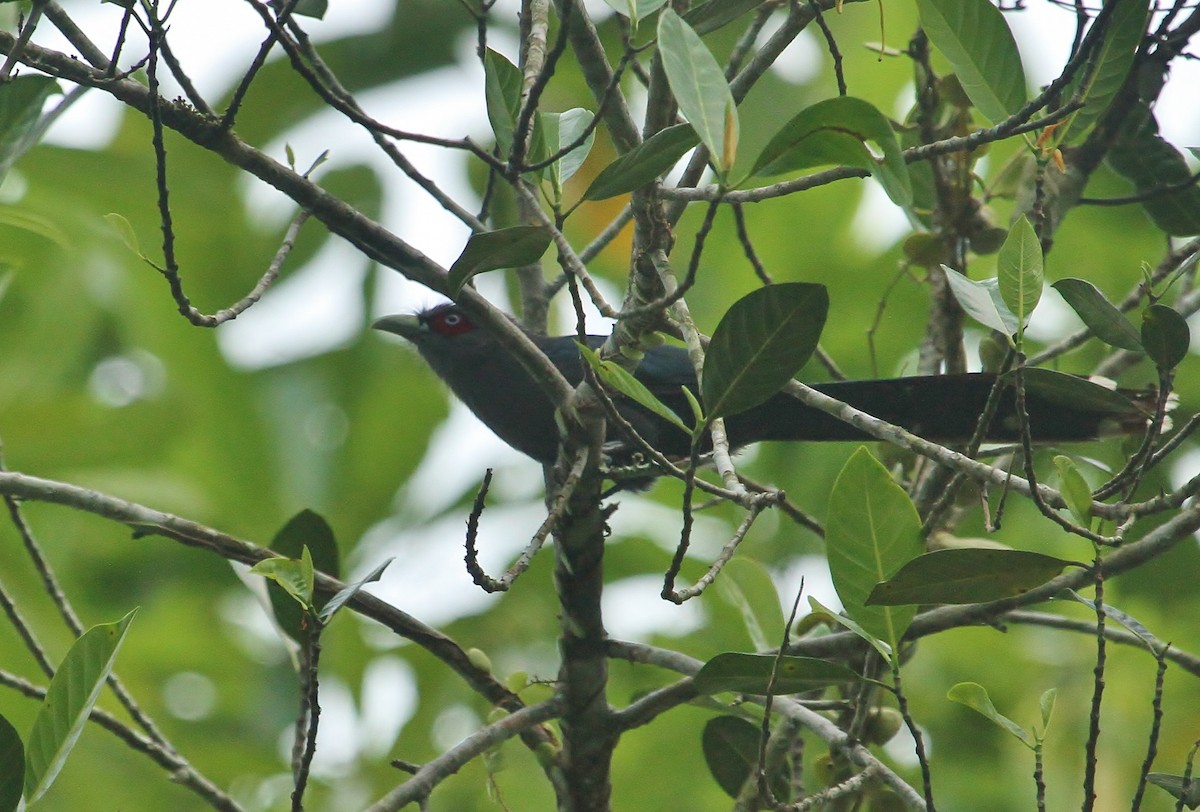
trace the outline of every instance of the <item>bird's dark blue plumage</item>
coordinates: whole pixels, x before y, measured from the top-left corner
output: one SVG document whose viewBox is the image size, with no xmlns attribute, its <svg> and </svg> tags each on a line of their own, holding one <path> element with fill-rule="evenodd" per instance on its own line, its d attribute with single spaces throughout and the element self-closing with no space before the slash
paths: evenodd
<svg viewBox="0 0 1200 812">
<path fill-rule="evenodd" d="M 552 463 L 557 455 L 558 436 L 552 403 L 524 367 L 454 304 L 445 304 L 412 316 L 387 316 L 372 326 L 410 339 L 433 370 L 480 419 L 509 445 L 543 463 Z M 964 443 L 971 435 L 996 379 L 989 372 L 821 383 L 813 388 L 888 422 L 935 441 Z M 730 442 L 734 448 L 765 440 L 835 441 L 871 438 L 850 425 L 781 393 L 753 408 L 725 419 Z M 1145 423 L 1144 414 L 1130 403 L 1128 411 L 1092 406 L 1081 408 L 1048 401 L 1031 392 L 1027 403 L 1033 436 L 1038 440 L 1067 442 L 1094 439 L 1100 434 L 1135 429 Z M 685 349 L 663 345 L 648 349 L 634 374 L 651 392 L 685 419 L 692 413 L 681 387 L 697 392 L 696 377 Z M 691 451 L 688 435 L 627 398 L 616 397 L 620 412 L 646 440 L 667 456 L 682 457 Z M 583 379 L 583 365 L 574 336 L 549 337 L 531 334 L 530 338 L 556 366 L 570 384 L 577 385 Z M 1005 394 L 987 435 L 990 441 L 1011 441 L 1020 438 L 1011 388 Z M 610 428 L 609 445 L 620 449 L 624 440 Z M 597 349 L 606 337 L 588 336 L 588 344 Z"/>
</svg>

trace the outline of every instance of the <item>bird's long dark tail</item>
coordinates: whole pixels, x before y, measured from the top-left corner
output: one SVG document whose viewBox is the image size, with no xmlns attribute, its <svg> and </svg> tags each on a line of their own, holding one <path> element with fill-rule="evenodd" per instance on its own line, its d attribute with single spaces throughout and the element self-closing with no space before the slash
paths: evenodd
<svg viewBox="0 0 1200 812">
<path fill-rule="evenodd" d="M 966 373 L 873 380 L 832 382 L 813 385 L 821 392 L 927 439 L 948 443 L 968 441 L 972 435 L 997 378 L 993 373 Z M 1033 440 L 1041 442 L 1075 442 L 1143 431 L 1154 408 L 1154 391 L 1111 390 L 1082 378 L 1039 370 L 1026 370 L 1026 403 Z M 755 408 L 729 419 L 730 433 L 735 446 L 762 440 L 842 441 L 871 438 L 853 426 L 782 393 Z M 1009 442 L 1021 439 L 1012 379 L 1003 385 L 997 408 L 986 435 L 988 442 Z"/>
</svg>

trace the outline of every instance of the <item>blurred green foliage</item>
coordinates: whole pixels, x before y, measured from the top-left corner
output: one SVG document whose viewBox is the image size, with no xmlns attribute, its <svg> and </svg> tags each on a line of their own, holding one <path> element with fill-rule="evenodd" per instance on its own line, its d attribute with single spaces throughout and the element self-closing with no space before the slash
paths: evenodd
<svg viewBox="0 0 1200 812">
<path fill-rule="evenodd" d="M 413 540 L 436 528 L 454 528 L 433 541 L 456 561 L 473 489 L 446 495 L 447 508 L 429 517 L 398 496 L 448 409 L 447 395 L 414 355 L 361 330 L 344 347 L 255 371 L 236 368 L 222 355 L 213 331 L 192 327 L 177 313 L 162 277 L 131 254 L 102 219 L 113 211 L 130 220 L 146 253 L 157 256 L 158 229 L 149 125 L 127 113 L 113 142 L 98 151 L 39 146 L 17 165 L 0 212 L 0 269 L 14 272 L 0 309 L 0 437 L 9 469 L 81 485 L 180 515 L 264 546 L 294 512 L 311 507 L 329 520 L 348 564 L 364 569 L 378 562 L 356 554 L 363 536 L 386 520 Z M 140 606 L 115 669 L 185 755 L 251 810 L 284 809 L 290 788 L 286 747 L 297 708 L 296 678 L 285 649 L 264 630 L 266 616 L 225 561 L 64 508 L 28 503 L 24 512 L 86 624 L 110 621 Z M 1077 803 L 1095 644 L 1087 636 L 1013 626 L 957 630 L 922 641 L 904 674 L 912 711 L 928 737 L 936 794 L 942 809 L 1028 810 L 1033 803 L 1029 753 L 974 713 L 944 699 L 950 685 L 967 680 L 985 684 L 1000 711 L 1024 725 L 1037 717 L 1037 696 L 1058 687 L 1056 718 L 1046 744 L 1051 809 Z M 324 637 L 327 764 L 315 774 L 308 809 L 359 809 L 405 777 L 388 760 L 427 761 L 486 719 L 489 709 L 431 656 L 344 612 Z M 926 289 L 913 271 L 891 287 L 903 261 L 898 242 L 870 235 L 873 223 L 857 221 L 869 181 L 851 180 L 746 208 L 755 249 L 777 281 L 823 282 L 832 304 L 822 343 L 852 378 L 911 371 L 928 309 Z M 236 169 L 174 137 L 168 137 L 172 202 L 185 287 L 200 310 L 223 308 L 250 289 L 277 248 L 289 207 L 266 218 L 246 204 L 246 186 Z M 404 83 L 471 54 L 475 28 L 459 3 L 405 2 L 379 31 L 324 43 L 320 50 L 350 90 L 404 92 Z M 724 809 L 729 802 L 705 770 L 699 733 L 712 712 L 687 705 L 623 737 L 614 762 L 614 809 Z M 557 610 L 546 551 L 512 591 L 441 626 L 462 644 L 486 650 L 500 677 L 519 670 L 549 681 L 556 673 Z M 155 765 L 91 725 L 43 805 L 48 809 L 205 809 Z M 1084 208 L 1071 212 L 1048 259 L 1048 277 L 1084 276 L 1112 297 L 1122 296 L 1162 254 L 1163 238 L 1141 214 L 1129 209 Z M 1117 648 L 1109 653 L 1100 793 L 1118 806 L 1131 795 L 1149 724 L 1155 662 L 1143 651 Z M 1181 649 L 1200 650 L 1197 548 L 1188 543 L 1109 585 L 1108 598 Z M 434 792 L 432 810 L 495 809 L 549 809 L 554 800 L 531 753 L 511 742 L 492 759 L 473 762 Z M 668 566 L 680 486 L 662 482 L 650 494 L 622 496 L 622 512 L 652 501 L 652 533 L 619 535 L 610 540 L 606 575 L 612 583 L 641 578 L 630 613 L 684 611 L 661 605 L 655 581 Z M 862 5 L 827 20 L 843 48 L 850 89 L 887 112 L 896 111 L 912 78 L 908 63 L 857 46 L 880 37 L 875 12 Z M 830 485 L 855 446 L 774 445 L 748 455 L 747 475 L 783 486 L 792 500 L 822 519 Z M 324 108 L 281 59 L 258 74 L 235 128 L 251 144 L 273 143 Z M 759 284 L 735 237 L 732 216 L 720 211 L 689 303 L 701 329 L 710 332 L 730 303 Z M 837 90 L 816 39 L 821 68 L 802 83 L 770 74 L 741 106 L 742 148 L 753 155 L 787 115 Z M 9 523 L 0 525 L 0 578 L 56 661 L 69 645 Z M 699 600 L 700 628 L 648 638 L 698 658 L 751 647 L 739 613 L 712 592 Z M 791 577 L 777 585 L 787 601 L 798 587 L 797 559 L 822 552 L 821 541 L 782 518 L 766 517 L 739 552 Z M 1200 684 L 1174 670 L 1168 674 L 1159 766 L 1177 773 L 1193 739 Z M 1084 559 L 1090 551 L 1013 499 L 997 539 L 1019 548 Z M 321 183 L 373 216 L 382 211 L 386 182 L 365 165 L 319 173 Z M 193 720 L 172 715 L 166 689 L 183 671 L 204 675 L 216 689 L 212 710 Z M 673 680 L 671 673 L 615 661 L 608 697 L 619 705 Z M 415 690 L 415 705 L 394 742 L 366 738 L 384 696 L 404 698 Z M 592 106 L 573 65 L 564 62 L 547 94 L 547 110 Z M 9 624 L 0 624 L 0 669 L 45 683 Z M 604 200 L 582 206 L 566 227 L 578 245 L 594 236 L 620 204 Z M 141 376 L 128 403 L 105 402 L 105 364 L 117 359 Z M 311 222 L 283 271 L 286 281 L 331 238 Z M 619 284 L 626 271 L 627 234 L 600 255 L 594 272 Z M 37 704 L 0 688 L 0 712 L 27 732 Z M 614 154 L 601 134 L 591 160 L 568 186 L 577 196 Z M 1194 359 L 1187 359 L 1178 380 L 1184 415 L 1200 404 Z M 366 675 L 398 663 L 415 684 L 366 690 Z M 485 512 L 480 542 L 514 548 L 536 528 L 536 518 L 497 541 Z M 476 589 L 462 571 L 437 601 L 443 613 Z M 1125 183 L 1102 169 L 1087 190 L 1092 197 L 1125 194 Z M 1063 359 L 1062 369 L 1086 373 L 1101 355 L 1091 344 Z M 720 506 L 701 516 L 726 535 L 741 517 Z M 1071 451 L 1113 466 L 1121 458 L 1113 443 Z M 394 550 L 393 572 L 429 560 L 424 548 Z M 913 9 L 888 5 L 889 31 L 911 31 Z M 719 57 L 734 45 L 736 26 L 705 37 Z M 376 275 L 393 272 L 373 267 L 361 287 L 363 313 L 371 313 Z M 910 780 L 918 780 L 913 760 L 899 748 L 887 752 Z M 683 217 L 677 244 L 690 247 L 699 210 Z M 998 143 L 986 163 L 994 173 L 1017 146 Z M 1170 809 L 1165 794 L 1151 787 L 1143 809 Z M 536 480 L 540 471 L 529 463 L 501 476 Z M 1153 380 L 1144 364 L 1126 376 L 1135 385 Z M 431 607 L 400 600 L 399 607 L 421 618 Z M 532 702 L 550 691 L 537 684 L 522 694 Z M 959 533 L 984 533 L 977 514 Z M 1141 488 L 1150 495 L 1167 484 L 1155 476 Z M 819 380 L 824 372 L 811 362 L 801 378 Z M 610 19 L 601 31 L 615 45 L 617 28 Z M 1061 611 L 1085 619 L 1082 606 Z"/>
</svg>

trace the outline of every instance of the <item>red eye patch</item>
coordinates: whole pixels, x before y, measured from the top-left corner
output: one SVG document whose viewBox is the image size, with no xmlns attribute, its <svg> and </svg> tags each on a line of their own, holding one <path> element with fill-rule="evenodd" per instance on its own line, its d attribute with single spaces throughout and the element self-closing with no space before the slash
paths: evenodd
<svg viewBox="0 0 1200 812">
<path fill-rule="evenodd" d="M 455 336 L 465 334 L 475 329 L 475 325 L 461 312 L 452 307 L 429 314 L 426 321 L 432 331 L 447 336 Z"/>
</svg>

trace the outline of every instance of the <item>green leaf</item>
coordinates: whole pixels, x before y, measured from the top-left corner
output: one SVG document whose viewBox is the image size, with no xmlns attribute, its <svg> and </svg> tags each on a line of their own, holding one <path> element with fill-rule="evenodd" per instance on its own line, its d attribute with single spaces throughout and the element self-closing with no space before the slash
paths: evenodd
<svg viewBox="0 0 1200 812">
<path fill-rule="evenodd" d="M 521 71 L 506 58 L 494 50 L 488 49 L 484 55 L 485 91 L 485 100 L 488 117 L 502 157 L 511 154 L 516 123 L 520 110 L 523 77 Z"/>
<path fill-rule="evenodd" d="M 456 297 L 468 280 L 477 274 L 501 268 L 514 268 L 538 263 L 553 239 L 551 232 L 542 226 L 521 225 L 492 231 L 472 234 L 462 252 L 450 267 L 447 283 L 450 296 Z"/>
<path fill-rule="evenodd" d="M 947 698 L 974 710 L 1008 732 L 1028 747 L 1033 748 L 1034 744 L 1031 737 L 1022 727 L 998 712 L 990 699 L 986 690 L 982 685 L 972 682 L 961 682 L 951 687 L 947 694 Z"/>
<path fill-rule="evenodd" d="M 1026 99 L 1025 75 L 1015 40 L 1000 11 L 988 0 L 917 0 L 921 23 L 930 40 L 949 61 L 965 92 L 982 114 L 995 124 L 1019 111 Z"/>
<path fill-rule="evenodd" d="M 554 113 L 541 113 L 540 118 L 543 124 L 543 132 L 554 154 L 570 146 L 582 135 L 593 119 L 593 113 L 582 108 L 573 108 L 560 114 Z M 559 187 L 573 176 L 585 161 L 593 145 L 595 134 L 594 129 L 581 144 L 573 149 L 551 165 L 554 183 Z"/>
<path fill-rule="evenodd" d="M 1045 691 L 1039 698 L 1039 705 L 1042 723 L 1042 731 L 1043 735 L 1048 728 L 1054 707 L 1058 689 L 1052 688 Z"/>
<path fill-rule="evenodd" d="M 678 124 L 662 130 L 619 158 L 600 172 L 583 195 L 586 200 L 601 200 L 634 190 L 650 183 L 673 167 L 686 152 L 697 145 L 699 138 L 690 124 Z"/>
<path fill-rule="evenodd" d="M 310 17 L 318 19 L 323 19 L 328 7 L 328 0 L 298 0 L 293 8 L 292 13 L 296 15 Z M 277 13 L 287 6 L 286 0 L 270 0 L 269 4 Z"/>
<path fill-rule="evenodd" d="M 873 635 L 853 620 L 824 606 L 816 599 L 810 596 L 808 600 L 812 611 L 812 615 L 817 616 L 842 626 L 856 635 L 872 646 L 881 656 L 885 662 L 891 663 L 893 654 L 893 649 L 888 643 Z"/>
<path fill-rule="evenodd" d="M 702 748 L 709 771 L 725 793 L 732 798 L 737 798 L 742 786 L 757 770 L 761 729 L 758 725 L 740 717 L 726 715 L 713 718 L 706 723 L 702 736 Z M 767 777 L 777 798 L 784 799 L 789 798 L 787 783 L 781 771 L 775 771 Z"/>
<path fill-rule="evenodd" d="M 1143 352 L 1139 332 L 1120 311 L 1108 301 L 1094 285 L 1087 281 L 1075 278 L 1065 278 L 1052 285 L 1095 336 L 1108 345 L 1136 352 Z"/>
<path fill-rule="evenodd" d="M 723 177 L 732 165 L 736 154 L 738 124 L 736 108 L 728 84 L 718 63 L 696 32 L 669 7 L 660 14 L 658 25 L 658 45 L 663 67 L 680 111 L 694 129 L 710 153 L 710 158 L 718 174 Z"/>
<path fill-rule="evenodd" d="M 1071 458 L 1064 455 L 1056 455 L 1053 460 L 1059 474 L 1060 482 L 1060 490 L 1069 510 L 1079 525 L 1086 527 L 1090 525 L 1092 493 L 1090 487 Z"/>
<path fill-rule="evenodd" d="M 701 404 L 696 396 L 688 387 L 684 386 L 682 390 L 692 412 L 693 418 L 698 426 L 707 421 Z"/>
<path fill-rule="evenodd" d="M 302 568 L 305 550 L 311 555 L 312 568 L 335 578 L 341 578 L 341 564 L 338 560 L 337 543 L 332 529 L 322 516 L 310 510 L 302 510 L 286 522 L 271 541 L 271 550 L 283 556 L 282 561 L 293 560 L 291 565 L 270 565 L 281 569 L 280 576 L 286 579 L 296 578 L 303 585 L 308 577 Z M 299 642 L 307 637 L 308 620 L 304 604 L 282 583 L 268 577 L 266 592 L 278 625 L 287 636 Z M 319 609 L 325 605 L 324 600 L 312 600 L 313 608 Z M 312 598 L 312 587 L 308 584 L 307 593 Z"/>
<path fill-rule="evenodd" d="M 1101 606 L 1106 617 L 1118 623 L 1145 643 L 1150 651 L 1156 655 L 1164 648 L 1164 644 L 1142 623 L 1127 613 L 1109 604 L 1105 603 Z M 1086 606 L 1094 612 L 1096 607 L 1095 601 L 1084 597 L 1073 590 L 1066 590 L 1066 594 L 1073 599 Z"/>
<path fill-rule="evenodd" d="M 1148 357 L 1161 369 L 1173 369 L 1186 357 L 1190 344 L 1190 330 L 1183 316 L 1167 305 L 1157 303 L 1149 306 L 1143 312 L 1141 334 L 1142 344 Z"/>
<path fill-rule="evenodd" d="M 0 179 L 16 161 L 29 147 L 28 139 L 37 126 L 45 103 L 51 96 L 60 92 L 57 82 L 51 77 L 29 74 L 14 77 L 0 85 Z"/>
<path fill-rule="evenodd" d="M 64 251 L 70 250 L 76 243 L 75 239 L 68 237 L 67 232 L 62 229 L 61 225 L 51 218 L 28 208 L 13 206 L 2 206 L 0 210 L 0 226 L 21 230 L 42 238 L 51 242 Z"/>
<path fill-rule="evenodd" d="M 980 281 L 973 280 L 946 265 L 942 265 L 952 293 L 960 305 L 967 314 L 985 326 L 1011 336 L 1017 333 L 1021 326 L 1018 320 L 1005 303 L 996 278 Z"/>
<path fill-rule="evenodd" d="M 1090 60 L 1096 67 L 1088 77 L 1082 68 L 1063 92 L 1063 100 L 1071 100 L 1079 89 L 1084 106 L 1073 115 L 1057 135 L 1059 143 L 1079 140 L 1108 107 L 1125 82 L 1146 29 L 1150 6 L 1143 0 L 1105 0 L 1104 6 L 1116 5 L 1100 44 Z M 1088 85 L 1081 88 L 1081 82 L 1086 77 Z"/>
<path fill-rule="evenodd" d="M 1081 377 L 1040 368 L 1025 368 L 1024 373 L 1027 394 L 1035 395 L 1040 399 L 1082 411 L 1107 413 L 1115 416 L 1144 415 L 1144 411 L 1135 404 L 1124 394 Z M 1009 380 L 1015 378 L 1016 372 L 1012 370 L 1004 376 Z"/>
<path fill-rule="evenodd" d="M 305 550 L 309 552 L 313 568 L 338 579 L 341 573 L 337 541 L 330 526 L 322 516 L 313 511 L 305 509 L 298 512 L 277 532 L 269 545 L 272 550 L 287 559 L 295 560 L 299 566 Z M 268 595 L 275 618 L 281 629 L 295 640 L 299 641 L 307 634 L 308 622 L 301 604 L 284 586 L 273 579 L 268 579 Z M 321 600 L 313 600 L 314 607 L 320 609 L 325 603 Z M 307 590 L 312 596 L 312 586 Z M 307 577 L 301 572 L 300 579 Z"/>
<path fill-rule="evenodd" d="M 782 283 L 758 288 L 733 304 L 713 332 L 704 363 L 701 387 L 701 398 L 710 419 L 742 412 L 770 398 L 802 368 L 816 348 L 828 311 L 828 294 L 824 285 L 805 283 Z"/>
<path fill-rule="evenodd" d="M 753 165 L 752 175 L 775 175 L 828 164 L 852 166 L 867 170 L 876 176 L 893 202 L 905 209 L 912 205 L 913 193 L 907 166 L 898 140 L 889 120 L 870 103 L 858 98 L 844 96 L 825 100 L 803 110 L 786 123 L 768 143 Z M 867 147 L 867 142 L 873 142 L 883 154 L 882 160 L 877 160 Z"/>
<path fill-rule="evenodd" d="M 761 695 L 767 694 L 776 660 L 780 659 L 772 694 L 783 695 L 804 692 L 858 680 L 860 676 L 844 665 L 817 658 L 794 656 L 777 657 L 771 654 L 756 654 L 725 652 L 710 659 L 693 678 L 694 687 L 702 694 L 713 694 L 727 691 Z"/>
<path fill-rule="evenodd" d="M 321 621 L 326 622 L 348 601 L 356 595 L 366 584 L 378 581 L 386 569 L 395 558 L 389 557 L 362 578 L 338 591 L 335 595 L 331 597 L 318 614 Z"/>
<path fill-rule="evenodd" d="M 260 575 L 275 582 L 305 610 L 312 610 L 314 606 L 314 570 L 311 554 L 305 546 L 299 559 L 276 557 L 257 562 L 249 571 L 253 574 Z"/>
<path fill-rule="evenodd" d="M 17 809 L 21 798 L 25 769 L 24 748 L 18 732 L 4 716 L 0 714 L 0 812 L 12 812 Z"/>
<path fill-rule="evenodd" d="M 683 18 L 697 33 L 702 35 L 718 29 L 738 18 L 743 14 L 760 6 L 766 0 L 709 0 L 693 7 L 684 14 Z"/>
<path fill-rule="evenodd" d="M 1187 780 L 1187 791 L 1184 792 L 1185 780 L 1182 776 L 1178 776 L 1160 773 L 1151 773 L 1147 775 L 1147 780 L 1151 783 L 1161 787 L 1177 799 L 1182 799 L 1184 805 L 1193 810 L 1200 807 L 1200 778 L 1193 776 Z"/>
<path fill-rule="evenodd" d="M 47 791 L 62 768 L 102 690 L 128 628 L 137 610 L 135 609 L 116 622 L 94 626 L 75 641 L 52 679 L 28 737 L 24 784 L 25 803 L 30 807 Z"/>
<path fill-rule="evenodd" d="M 690 435 L 692 431 L 673 410 L 667 406 L 652 393 L 633 375 L 617 364 L 600 358 L 597 352 L 582 344 L 578 344 L 582 356 L 604 383 L 666 420 L 677 426 L 683 431 Z"/>
<path fill-rule="evenodd" d="M 124 244 L 135 254 L 140 258 L 147 259 L 141 249 L 136 233 L 128 219 L 118 213 L 108 213 L 103 217 L 115 231 Z"/>
<path fill-rule="evenodd" d="M 910 560 L 889 578 L 876 583 L 865 603 L 882 606 L 929 604 L 966 604 L 992 601 L 1019 595 L 1052 579 L 1072 562 L 1035 552 L 976 547 L 943 549 L 921 555 Z"/>
<path fill-rule="evenodd" d="M 1181 152 L 1159 135 L 1158 124 L 1152 112 L 1144 105 L 1131 111 L 1125 118 L 1129 124 L 1107 155 L 1106 160 L 1114 170 L 1133 183 L 1138 193 L 1148 197 L 1142 203 L 1143 208 L 1154 224 L 1171 236 L 1186 236 L 1200 233 L 1200 189 L 1191 181 L 1192 172 Z"/>
<path fill-rule="evenodd" d="M 768 650 L 779 646 L 782 639 L 785 621 L 776 587 L 766 567 L 753 559 L 738 557 L 728 562 L 716 584 L 719 596 L 740 611 L 752 644 L 756 650 Z"/>
<path fill-rule="evenodd" d="M 1040 299 L 1043 282 L 1043 251 L 1036 232 L 1023 213 L 1014 224 L 1000 250 L 997 258 L 998 284 L 1002 299 L 1019 324 L 1024 325 Z"/>
<path fill-rule="evenodd" d="M 639 22 L 647 17 L 665 4 L 667 0 L 605 0 L 606 4 L 619 14 L 629 18 L 635 30 Z"/>
<path fill-rule="evenodd" d="M 826 546 L 831 576 L 846 613 L 872 635 L 886 641 L 894 651 L 915 614 L 915 607 L 868 606 L 868 598 L 875 584 L 888 578 L 924 550 L 920 532 L 921 521 L 909 497 L 865 447 L 860 447 L 845 464 L 832 489 L 826 521 Z"/>
</svg>

